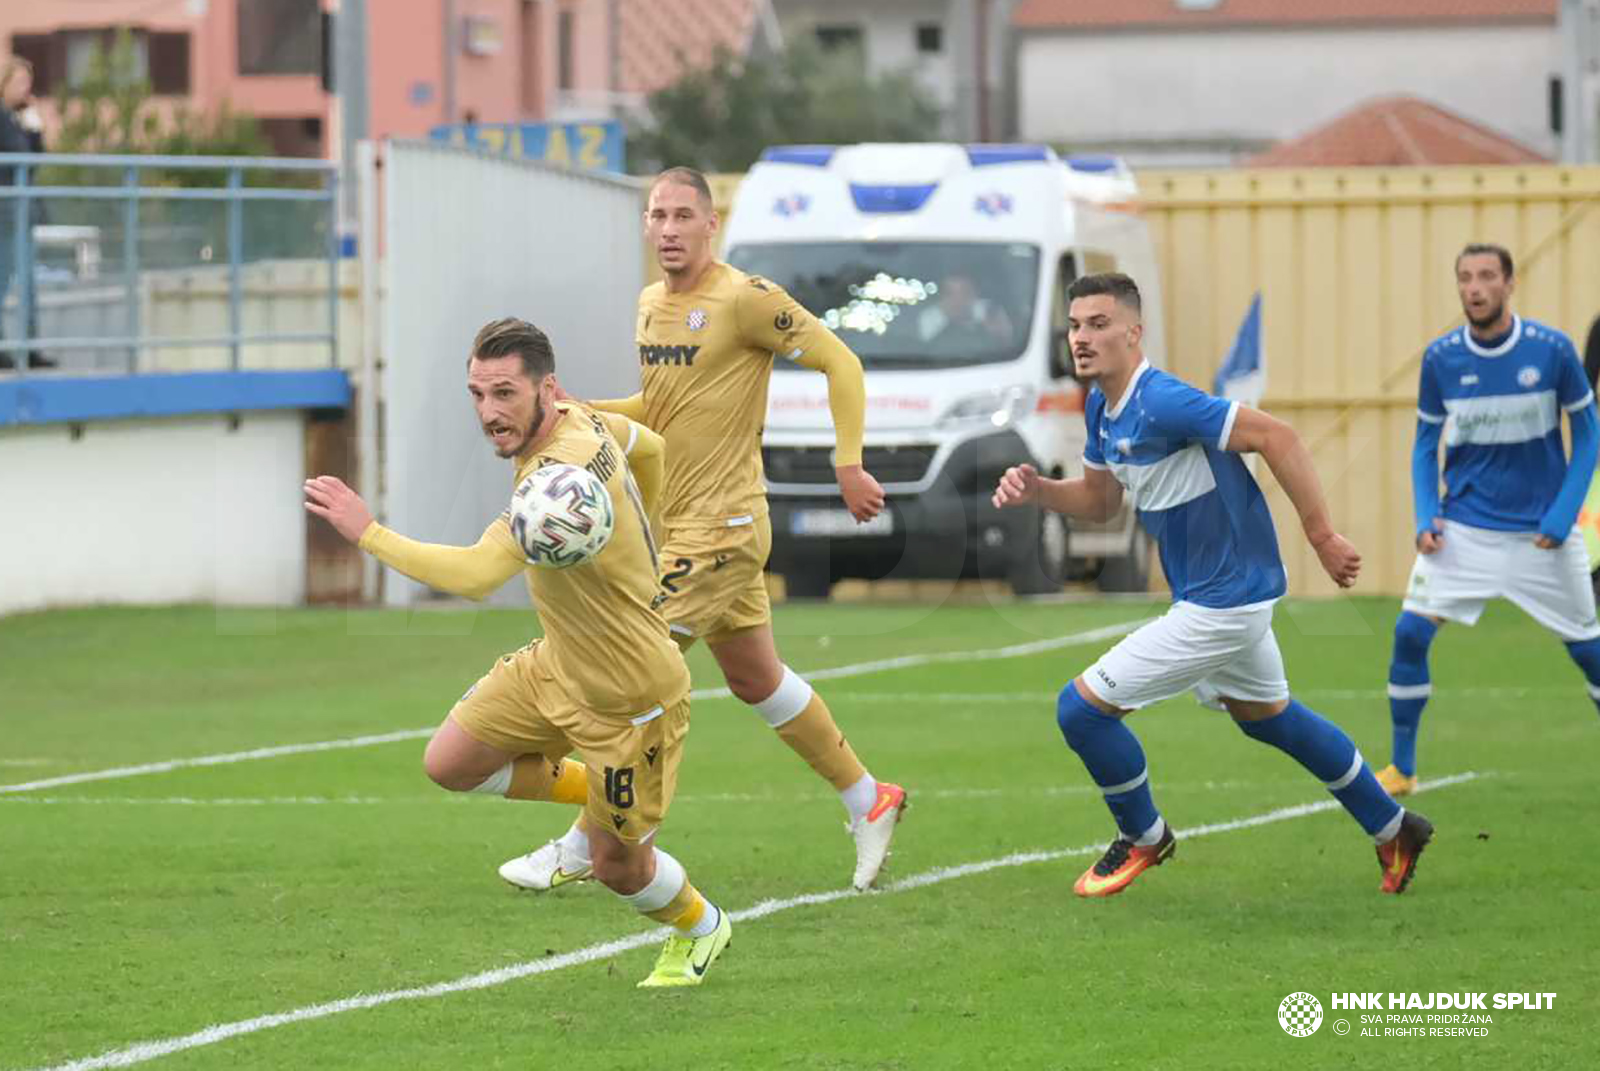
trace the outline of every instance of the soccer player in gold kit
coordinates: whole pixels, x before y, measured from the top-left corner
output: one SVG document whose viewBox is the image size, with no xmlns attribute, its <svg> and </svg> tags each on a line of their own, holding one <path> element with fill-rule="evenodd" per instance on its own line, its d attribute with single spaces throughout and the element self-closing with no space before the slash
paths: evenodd
<svg viewBox="0 0 1600 1071">
<path fill-rule="evenodd" d="M 651 187 L 645 217 L 646 234 L 666 278 L 641 292 L 636 327 L 642 390 L 626 399 L 592 402 L 595 408 L 624 416 L 662 435 L 666 445 L 660 608 L 682 647 L 704 639 L 735 696 L 751 706 L 778 736 L 841 794 L 857 850 L 852 885 L 864 890 L 877 880 L 907 798 L 903 787 L 874 779 L 854 753 L 820 695 L 778 659 L 763 571 L 772 544 L 760 451 L 770 374 L 777 359 L 820 371 L 828 377 L 830 407 L 836 431 L 835 471 L 845 504 L 858 523 L 869 520 L 885 508 L 882 487 L 861 465 L 866 392 L 861 362 L 834 334 L 776 284 L 743 273 L 712 256 L 718 220 L 704 175 L 684 167 L 659 174 Z M 526 889 L 548 889 L 582 872 L 585 862 L 581 828 L 501 867 L 503 878 Z"/>
<path fill-rule="evenodd" d="M 545 465 L 564 463 L 584 467 L 604 483 L 613 501 L 614 534 L 593 560 L 563 569 L 531 568 L 503 513 L 471 548 L 416 543 L 374 521 L 362 498 L 333 476 L 306 481 L 307 509 L 382 562 L 435 589 L 481 599 L 524 571 L 545 637 L 504 656 L 456 704 L 427 745 L 424 762 L 429 777 L 448 790 L 585 805 L 578 822 L 590 847 L 592 875 L 642 914 L 675 927 L 643 987 L 697 985 L 731 938 L 730 919 L 690 884 L 682 864 L 653 844 L 674 792 L 689 715 L 690 673 L 654 603 L 658 592 L 656 552 L 647 517 L 661 486 L 662 439 L 629 419 L 559 399 L 548 337 L 530 323 L 510 318 L 489 323 L 477 334 L 468 363 L 467 386 L 484 432 L 500 457 L 514 462 L 513 486 Z"/>
</svg>

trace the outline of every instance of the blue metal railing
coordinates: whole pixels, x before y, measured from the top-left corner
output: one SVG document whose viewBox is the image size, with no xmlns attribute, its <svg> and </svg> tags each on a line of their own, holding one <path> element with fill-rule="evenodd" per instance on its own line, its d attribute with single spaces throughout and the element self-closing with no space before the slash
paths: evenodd
<svg viewBox="0 0 1600 1071">
<path fill-rule="evenodd" d="M 0 154 L 0 171 L 12 169 L 13 183 L 0 185 L 0 240 L 10 245 L 10 271 L 0 250 L 0 357 L 24 372 L 33 351 L 126 350 L 128 373 L 139 372 L 140 350 L 174 347 L 227 347 L 231 371 L 242 368 L 242 347 L 252 344 L 325 344 L 330 366 L 337 366 L 338 268 L 339 255 L 337 167 L 327 161 L 282 158 L 97 155 L 75 154 Z M 123 330 L 106 334 L 37 334 L 39 300 L 34 215 L 36 205 L 121 201 L 121 278 Z M 146 335 L 142 330 L 139 281 L 150 266 L 141 263 L 141 205 L 156 203 L 220 204 L 226 217 L 219 244 L 226 246 L 227 332 L 202 335 Z M 293 225 L 303 238 L 315 240 L 319 223 L 323 234 L 314 259 L 327 261 L 326 329 L 285 332 L 245 333 L 243 269 L 247 258 L 245 207 L 254 204 L 306 204 L 313 212 Z M 151 172 L 225 172 L 227 185 L 220 187 L 145 185 L 143 179 Z M 110 181 L 87 185 L 39 185 L 39 173 L 60 168 L 104 172 Z M 316 186 L 246 185 L 246 173 L 296 178 Z M 12 339 L 3 331 L 9 290 L 15 293 L 15 319 L 22 327 Z M 203 244 L 187 267 L 212 267 L 212 245 Z M 59 228 L 77 233 L 85 228 Z"/>
</svg>

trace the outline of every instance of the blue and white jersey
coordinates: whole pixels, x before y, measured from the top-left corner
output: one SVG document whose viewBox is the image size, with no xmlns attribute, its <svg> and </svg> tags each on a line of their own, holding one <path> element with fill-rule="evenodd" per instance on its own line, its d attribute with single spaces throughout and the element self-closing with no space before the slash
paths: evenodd
<svg viewBox="0 0 1600 1071">
<path fill-rule="evenodd" d="M 1420 379 L 1418 414 L 1422 421 L 1444 425 L 1445 455 L 1443 517 L 1460 523 L 1492 530 L 1534 532 L 1560 490 L 1568 467 L 1560 427 L 1560 411 L 1574 412 L 1592 403 L 1594 396 L 1572 342 L 1563 333 L 1534 321 L 1515 317 L 1509 337 L 1491 349 L 1480 344 L 1465 326 L 1434 341 L 1424 354 Z"/>
<path fill-rule="evenodd" d="M 1274 525 L 1261 491 L 1240 457 L 1225 450 L 1240 405 L 1208 394 L 1141 361 L 1119 402 L 1111 408 L 1099 387 L 1090 391 L 1085 410 L 1087 430 L 1084 465 L 1110 471 L 1129 495 L 1146 530 L 1158 543 L 1161 561 L 1174 600 L 1211 608 L 1228 608 L 1268 602 L 1285 594 L 1286 582 Z"/>
</svg>

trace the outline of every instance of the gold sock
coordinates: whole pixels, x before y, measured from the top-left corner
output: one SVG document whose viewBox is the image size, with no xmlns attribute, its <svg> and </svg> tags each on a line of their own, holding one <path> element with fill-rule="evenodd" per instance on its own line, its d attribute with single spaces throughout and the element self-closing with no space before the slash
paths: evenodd
<svg viewBox="0 0 1600 1071">
<path fill-rule="evenodd" d="M 581 805 L 587 801 L 587 785 L 586 768 L 582 762 L 568 758 L 553 763 L 541 754 L 528 754 L 514 760 L 511 786 L 505 796 L 516 800 L 545 801 Z"/>
<path fill-rule="evenodd" d="M 810 702 L 800 714 L 775 730 L 788 746 L 801 756 L 813 770 L 841 792 L 860 781 L 867 771 L 837 726 L 828 708 L 819 694 L 813 692 Z"/>
<path fill-rule="evenodd" d="M 708 907 L 708 902 L 690 882 L 685 880 L 683 887 L 673 899 L 661 909 L 644 913 L 649 918 L 670 925 L 681 932 L 686 932 L 692 928 L 703 918 Z"/>
</svg>

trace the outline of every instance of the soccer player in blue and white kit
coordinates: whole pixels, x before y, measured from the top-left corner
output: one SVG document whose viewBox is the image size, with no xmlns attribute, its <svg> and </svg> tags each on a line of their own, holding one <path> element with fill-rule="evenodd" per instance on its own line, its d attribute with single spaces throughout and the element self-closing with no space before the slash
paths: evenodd
<svg viewBox="0 0 1600 1071">
<path fill-rule="evenodd" d="M 1427 652 L 1444 620 L 1474 625 L 1489 599 L 1503 596 L 1561 638 L 1587 679 L 1590 696 L 1600 705 L 1600 629 L 1584 544 L 1572 531 L 1593 475 L 1600 446 L 1594 394 L 1570 338 L 1559 331 L 1513 314 L 1508 303 L 1515 281 L 1511 253 L 1495 244 L 1468 245 L 1456 260 L 1457 286 L 1468 324 L 1432 342 L 1422 360 L 1413 471 L 1417 557 L 1396 627 L 1389 681 L 1394 761 L 1377 775 L 1392 796 L 1416 791 L 1416 736 L 1422 712 L 1432 691 Z M 1563 448 L 1560 412 L 1566 411 L 1573 432 L 1570 463 Z M 1444 497 L 1440 499 L 1438 453 L 1441 437 L 1445 444 Z"/>
<path fill-rule="evenodd" d="M 1095 385 L 1088 396 L 1083 478 L 1045 479 L 1027 464 L 1006 471 L 993 497 L 997 507 L 1033 502 L 1070 516 L 1103 522 L 1115 514 L 1127 492 L 1147 532 L 1155 539 L 1175 603 L 1167 613 L 1126 637 L 1060 692 L 1057 717 L 1062 733 L 1104 795 L 1120 833 L 1103 856 L 1078 879 L 1073 890 L 1082 897 L 1104 897 L 1120 892 L 1146 869 L 1172 856 L 1175 836 L 1153 803 L 1143 749 L 1122 719 L 1133 711 L 1193 688 L 1204 703 L 1225 708 L 1246 735 L 1286 752 L 1321 781 L 1376 843 L 1384 893 L 1404 892 L 1433 826 L 1388 797 L 1344 731 L 1292 698 L 1271 624 L 1273 605 L 1287 590 L 1273 522 L 1259 487 L 1238 454 L 1260 452 L 1289 497 L 1324 570 L 1342 587 L 1353 585 L 1361 561 L 1354 547 L 1333 529 L 1309 452 L 1291 426 L 1256 410 L 1212 396 L 1148 365 L 1141 354 L 1141 299 L 1133 279 L 1113 273 L 1081 277 L 1070 286 L 1069 337 L 1077 377 Z"/>
</svg>

